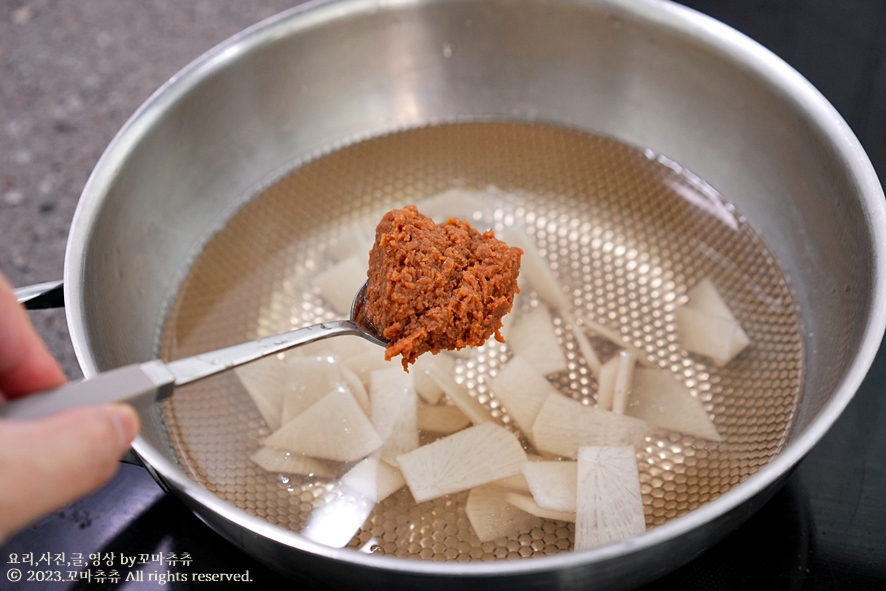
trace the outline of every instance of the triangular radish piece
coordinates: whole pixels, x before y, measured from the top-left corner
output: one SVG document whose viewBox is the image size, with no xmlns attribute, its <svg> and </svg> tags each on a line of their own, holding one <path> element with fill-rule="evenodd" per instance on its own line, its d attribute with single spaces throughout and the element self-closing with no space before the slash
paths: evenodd
<svg viewBox="0 0 886 591">
<path fill-rule="evenodd" d="M 342 358 L 342 363 L 362 380 L 368 390 L 370 387 L 370 377 L 372 372 L 378 370 L 390 369 L 394 364 L 385 360 L 383 347 L 374 346 L 374 348 L 358 355 L 346 358 Z M 399 368 L 400 365 L 396 364 Z"/>
<path fill-rule="evenodd" d="M 495 485 L 486 485 L 470 489 L 465 509 L 468 518 L 474 530 L 481 542 L 486 542 L 502 538 L 509 538 L 542 526 L 544 520 L 518 509 L 504 500 L 508 491 Z"/>
<path fill-rule="evenodd" d="M 376 431 L 384 441 L 381 451 L 381 457 L 391 463 L 396 463 L 397 456 L 419 447 L 419 436 L 417 424 L 417 399 L 411 375 L 404 372 L 399 365 L 371 372 L 370 395 L 371 413 L 370 418 Z"/>
<path fill-rule="evenodd" d="M 493 481 L 490 485 L 494 485 L 509 490 L 529 493 L 530 489 L 526 480 L 522 473 L 518 473 L 504 478 Z"/>
<path fill-rule="evenodd" d="M 535 366 L 519 355 L 515 355 L 501 368 L 496 376 L 489 383 L 490 388 L 507 410 L 509 414 L 524 434 L 531 437 L 532 427 L 539 410 L 548 396 L 559 393 Z"/>
<path fill-rule="evenodd" d="M 339 363 L 339 369 L 344 380 L 355 399 L 367 415 L 371 410 L 368 393 L 365 386 L 360 378 L 351 370 L 346 366 Z"/>
<path fill-rule="evenodd" d="M 380 502 L 400 488 L 405 485 L 405 480 L 397 469 L 378 459 L 377 453 L 375 453 L 357 464 L 341 478 L 341 483 L 376 503 Z"/>
<path fill-rule="evenodd" d="M 313 458 L 270 447 L 263 446 L 250 456 L 250 460 L 267 471 L 275 473 L 296 474 L 326 478 L 332 476 L 332 472 L 324 462 Z"/>
<path fill-rule="evenodd" d="M 692 395 L 687 387 L 669 372 L 660 369 L 639 367 L 635 369 L 627 414 L 662 428 L 715 441 L 723 441 L 722 437 L 698 398 Z"/>
<path fill-rule="evenodd" d="M 348 317 L 354 298 L 367 279 L 368 258 L 368 254 L 362 257 L 352 256 L 317 275 L 313 280 L 313 284 L 320 294 L 343 319 Z"/>
<path fill-rule="evenodd" d="M 437 366 L 441 373 L 452 375 L 455 369 L 455 360 L 450 356 L 442 353 L 435 355 L 423 355 L 418 357 L 410 371 L 414 378 L 415 386 L 417 394 L 428 404 L 435 405 L 439 402 L 443 394 L 442 388 L 429 376 L 428 371 L 431 366 Z"/>
<path fill-rule="evenodd" d="M 636 356 L 631 352 L 622 350 L 618 354 L 618 363 L 615 380 L 613 387 L 613 398 L 612 411 L 616 414 L 625 414 L 625 410 L 627 406 L 628 395 L 630 390 L 632 377 L 636 361 Z"/>
<path fill-rule="evenodd" d="M 515 435 L 495 423 L 485 422 L 421 447 L 398 457 L 400 469 L 416 501 L 420 502 L 468 489 L 519 473 L 521 464 L 527 460 L 525 452 Z"/>
<path fill-rule="evenodd" d="M 632 447 L 585 447 L 580 450 L 578 456 L 577 512 L 575 538 L 575 551 L 583 550 L 618 541 L 643 532 L 646 527 L 635 452 Z"/>
<path fill-rule="evenodd" d="M 530 363 L 544 375 L 565 371 L 567 367 L 566 359 L 556 335 L 553 321 L 546 306 L 541 305 L 515 320 L 507 338 L 507 343 L 516 356 L 520 356 Z"/>
<path fill-rule="evenodd" d="M 542 462 L 527 462 L 522 467 L 522 472 L 534 499 L 538 506 L 544 509 L 575 513 L 576 507 L 577 463 L 572 461 L 544 461 Z"/>
<path fill-rule="evenodd" d="M 612 410 L 615 388 L 615 384 L 619 363 L 619 357 L 616 355 L 609 359 L 606 363 L 602 365 L 598 379 L 597 408 L 608 411 Z"/>
<path fill-rule="evenodd" d="M 263 445 L 280 448 L 298 454 L 302 454 L 317 458 L 346 462 L 361 459 L 381 447 L 383 442 L 358 404 L 348 390 L 341 388 L 329 393 L 313 405 L 264 440 Z"/>
<path fill-rule="evenodd" d="M 575 522 L 576 518 L 575 512 L 558 511 L 542 508 L 536 503 L 532 497 L 514 492 L 508 492 L 505 496 L 505 501 L 523 511 L 541 518 L 548 519 L 571 522 Z"/>
<path fill-rule="evenodd" d="M 482 211 L 489 198 L 488 194 L 481 191 L 475 191 L 453 188 L 419 201 L 416 205 L 421 212 L 432 219 L 438 224 L 444 223 L 450 218 L 470 221 L 474 221 L 474 214 Z"/>
<path fill-rule="evenodd" d="M 537 450 L 576 459 L 579 448 L 590 445 L 607 446 L 618 446 L 625 445 L 642 446 L 652 430 L 649 424 L 637 418 L 621 415 L 587 406 L 559 394 L 549 396 L 542 406 L 533 427 L 533 437 Z"/>
<path fill-rule="evenodd" d="M 337 240 L 329 246 L 327 251 L 338 263 L 352 257 L 356 257 L 359 260 L 365 259 L 367 261 L 364 273 L 368 270 L 368 254 L 373 245 L 374 237 L 368 236 L 366 232 L 362 228 L 358 228 L 339 236 Z"/>
<path fill-rule="evenodd" d="M 718 366 L 724 366 L 750 344 L 750 340 L 710 279 L 706 277 L 687 293 L 689 302 L 675 310 L 675 321 L 680 344 L 687 351 L 708 357 Z"/>
<path fill-rule="evenodd" d="M 284 362 L 274 356 L 269 356 L 239 367 L 235 368 L 234 372 L 252 399 L 269 428 L 273 431 L 279 429 L 282 423 L 282 407 L 287 375 Z"/>
<path fill-rule="evenodd" d="M 428 366 L 428 374 L 441 388 L 453 404 L 461 410 L 471 421 L 475 426 L 494 419 L 487 409 L 474 398 L 467 389 L 457 383 L 451 375 L 435 365 Z"/>
<path fill-rule="evenodd" d="M 471 421 L 458 407 L 452 406 L 433 406 L 422 404 L 418 408 L 417 418 L 418 430 L 425 431 L 436 433 L 451 434 L 461 430 L 471 425 Z"/>
<path fill-rule="evenodd" d="M 345 383 L 339 365 L 334 357 L 315 356 L 287 357 L 287 386 L 283 401 L 282 412 L 282 421 L 284 425 L 314 404 L 332 390 Z"/>
<path fill-rule="evenodd" d="M 306 526 L 300 533 L 304 537 L 315 542 L 336 548 L 341 548 L 347 545 L 363 525 L 375 506 L 375 502 L 343 484 L 339 484 L 326 494 L 326 502 L 312 510 L 308 518 Z"/>
</svg>

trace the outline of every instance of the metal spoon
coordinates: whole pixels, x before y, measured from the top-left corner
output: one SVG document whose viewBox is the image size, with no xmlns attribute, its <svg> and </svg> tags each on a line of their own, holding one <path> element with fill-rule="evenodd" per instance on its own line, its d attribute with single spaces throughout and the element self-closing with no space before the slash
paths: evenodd
<svg viewBox="0 0 886 591">
<path fill-rule="evenodd" d="M 356 335 L 383 346 L 388 342 L 367 319 L 364 313 L 367 284 L 364 284 L 354 298 L 349 319 L 321 323 L 265 338 L 170 362 L 155 360 L 114 369 L 85 380 L 21 398 L 0 406 L 0 418 L 23 419 L 35 419 L 66 409 L 75 407 L 116 402 L 127 402 L 139 407 L 152 404 L 170 396 L 175 388 L 295 347 L 338 335 Z"/>
</svg>

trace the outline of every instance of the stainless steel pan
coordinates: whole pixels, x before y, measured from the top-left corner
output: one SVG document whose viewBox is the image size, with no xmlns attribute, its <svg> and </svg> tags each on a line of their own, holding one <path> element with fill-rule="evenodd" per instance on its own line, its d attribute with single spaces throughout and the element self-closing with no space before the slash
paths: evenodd
<svg viewBox="0 0 886 591">
<path fill-rule="evenodd" d="M 767 500 L 848 404 L 870 364 L 884 331 L 884 195 L 868 159 L 842 118 L 807 81 L 765 49 L 715 21 L 668 2 L 649 0 L 523 1 L 506 0 L 382 2 L 349 0 L 306 4 L 237 35 L 194 62 L 160 89 L 129 121 L 104 154 L 86 186 L 73 222 L 65 262 L 65 297 L 75 350 L 86 376 L 176 351 L 167 321 L 179 317 L 192 263 L 233 215 L 283 173 L 337 147 L 380 134 L 445 121 L 541 121 L 589 131 L 662 154 L 700 175 L 739 208 L 786 272 L 803 321 L 806 364 L 804 391 L 778 454 L 743 482 L 698 508 L 631 539 L 594 550 L 525 560 L 484 563 L 433 562 L 374 555 L 322 546 L 222 498 L 188 475 L 174 444 L 175 432 L 160 406 L 142 411 L 143 431 L 133 446 L 156 479 L 216 530 L 259 560 L 292 576 L 306 575 L 343 588 L 577 588 L 629 589 L 688 562 L 737 525 Z M 318 199 L 306 218 L 288 221 L 308 237 L 313 228 L 347 224 L 373 202 L 342 203 L 334 193 Z M 235 323 L 241 341 L 265 329 L 249 314 Z M 237 335 L 226 331 L 213 348 L 228 345 Z"/>
</svg>

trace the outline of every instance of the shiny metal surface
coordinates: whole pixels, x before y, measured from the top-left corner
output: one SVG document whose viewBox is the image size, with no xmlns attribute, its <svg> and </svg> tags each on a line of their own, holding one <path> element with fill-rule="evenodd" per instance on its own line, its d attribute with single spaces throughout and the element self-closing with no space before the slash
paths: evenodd
<svg viewBox="0 0 886 591">
<path fill-rule="evenodd" d="M 882 189 L 861 147 L 837 113 L 802 77 L 770 53 L 729 28 L 676 5 L 648 0 L 614 0 L 595 2 L 358 2 L 318 3 L 286 13 L 223 44 L 178 74 L 131 119 L 99 162 L 82 196 L 67 247 L 65 281 L 72 337 L 85 374 L 152 358 L 156 350 L 164 317 L 191 260 L 227 218 L 271 179 L 321 151 L 380 132 L 442 120 L 487 118 L 550 121 L 586 129 L 656 151 L 690 168 L 738 206 L 787 272 L 804 318 L 807 359 L 806 387 L 791 437 L 782 453 L 743 484 L 698 509 L 628 542 L 586 552 L 518 562 L 462 565 L 402 561 L 321 547 L 224 503 L 186 477 L 171 454 L 161 417 L 144 415 L 145 428 L 135 447 L 159 477 L 202 517 L 244 549 L 277 568 L 376 586 L 419 583 L 429 588 L 453 587 L 453 579 L 499 589 L 522 583 L 573 589 L 591 577 L 603 588 L 629 588 L 684 563 L 743 520 L 773 492 L 794 465 L 827 430 L 851 398 L 871 362 L 884 329 L 884 218 Z"/>
</svg>

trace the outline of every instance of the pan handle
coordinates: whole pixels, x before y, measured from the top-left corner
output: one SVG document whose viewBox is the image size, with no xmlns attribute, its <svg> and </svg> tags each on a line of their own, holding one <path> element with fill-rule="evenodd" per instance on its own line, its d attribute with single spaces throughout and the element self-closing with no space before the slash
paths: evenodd
<svg viewBox="0 0 886 591">
<path fill-rule="evenodd" d="M 14 293 L 19 303 L 23 304 L 26 309 L 32 310 L 64 307 L 64 300 L 63 281 L 50 281 L 14 289 Z"/>
</svg>

